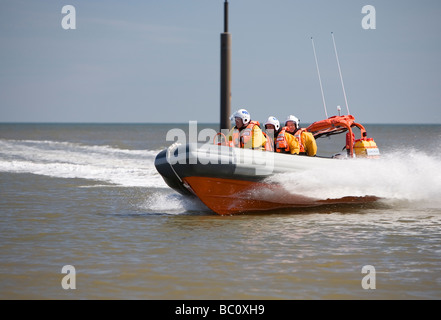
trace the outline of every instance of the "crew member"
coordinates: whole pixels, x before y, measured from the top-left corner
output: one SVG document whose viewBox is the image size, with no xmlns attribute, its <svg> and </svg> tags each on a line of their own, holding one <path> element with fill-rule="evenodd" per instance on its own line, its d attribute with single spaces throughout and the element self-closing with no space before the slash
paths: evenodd
<svg viewBox="0 0 441 320">
<path fill-rule="evenodd" d="M 289 115 L 285 122 L 285 127 L 282 128 L 276 140 L 276 151 L 278 152 L 296 154 L 312 156 L 315 156 L 317 152 L 317 145 L 314 137 L 312 133 L 308 132 L 304 129 L 300 128 L 299 119 L 293 115 Z"/>
<path fill-rule="evenodd" d="M 280 131 L 280 124 L 279 120 L 275 117 L 274 116 L 270 116 L 264 124 L 266 137 L 267 139 L 267 145 L 271 146 L 267 149 L 271 149 L 268 151 L 274 151 L 276 147 L 276 139 Z"/>
<path fill-rule="evenodd" d="M 229 142 L 231 146 L 243 148 L 261 149 L 265 151 L 265 145 L 267 140 L 261 130 L 260 125 L 258 121 L 252 121 L 250 115 L 248 111 L 244 109 L 240 109 L 232 115 L 230 119 L 235 121 L 235 125 L 226 137 Z"/>
</svg>

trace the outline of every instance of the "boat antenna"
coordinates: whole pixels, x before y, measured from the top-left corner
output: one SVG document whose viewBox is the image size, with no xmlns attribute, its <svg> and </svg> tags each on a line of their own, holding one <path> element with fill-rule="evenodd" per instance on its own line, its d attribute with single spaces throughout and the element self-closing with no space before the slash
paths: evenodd
<svg viewBox="0 0 441 320">
<path fill-rule="evenodd" d="M 343 81 L 343 79 L 340 66 L 339 60 L 336 47 L 335 40 L 333 32 L 331 32 L 331 34 L 333 41 L 335 53 L 337 61 L 340 77 L 341 82 L 344 96 L 346 106 L 348 114 L 348 115 L 350 114 L 348 106 L 347 98 Z"/>
<path fill-rule="evenodd" d="M 316 52 L 314 43 L 313 38 L 312 36 L 311 39 L 314 54 L 316 66 L 317 69 L 320 86 L 321 92 L 324 108 L 326 118 L 328 118 L 327 109 L 326 110 L 326 105 L 323 88 L 320 74 L 318 62 Z"/>
<path fill-rule="evenodd" d="M 224 5 L 224 31 L 221 35 L 221 44 L 220 53 L 221 57 L 220 76 L 220 129 L 230 129 L 231 101 L 231 47 L 232 41 L 231 35 L 228 31 L 228 2 L 229 1 L 225 0 Z"/>
</svg>

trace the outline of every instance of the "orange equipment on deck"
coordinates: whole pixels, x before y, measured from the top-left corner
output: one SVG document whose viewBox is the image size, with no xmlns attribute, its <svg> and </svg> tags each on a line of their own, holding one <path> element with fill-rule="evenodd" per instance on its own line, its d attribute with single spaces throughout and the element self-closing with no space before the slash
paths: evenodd
<svg viewBox="0 0 441 320">
<path fill-rule="evenodd" d="M 356 123 L 354 117 L 351 115 L 345 115 L 341 116 L 334 116 L 327 119 L 315 122 L 307 127 L 307 131 L 311 132 L 316 139 L 322 136 L 328 136 L 342 133 L 348 131 L 346 135 L 346 148 L 350 157 L 360 156 L 361 157 L 376 157 L 379 155 L 379 151 L 375 141 L 371 138 L 367 138 L 367 132 L 363 125 Z M 360 128 L 361 138 L 356 140 L 352 128 L 355 127 Z"/>
</svg>

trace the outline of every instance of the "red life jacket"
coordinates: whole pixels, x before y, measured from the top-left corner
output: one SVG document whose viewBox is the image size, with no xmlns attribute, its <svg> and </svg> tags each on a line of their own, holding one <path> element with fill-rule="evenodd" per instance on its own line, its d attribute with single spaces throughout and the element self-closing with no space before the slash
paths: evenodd
<svg viewBox="0 0 441 320">
<path fill-rule="evenodd" d="M 253 129 L 256 125 L 260 127 L 260 123 L 257 121 L 250 121 L 250 122 L 245 129 L 240 130 L 236 128 L 233 132 L 232 137 L 233 146 L 236 147 L 244 148 L 245 145 L 252 139 L 253 133 Z"/>
</svg>

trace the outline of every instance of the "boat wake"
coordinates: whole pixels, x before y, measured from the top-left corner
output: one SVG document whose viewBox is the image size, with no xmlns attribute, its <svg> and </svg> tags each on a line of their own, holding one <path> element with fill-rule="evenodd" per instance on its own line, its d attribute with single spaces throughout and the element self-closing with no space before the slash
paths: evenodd
<svg viewBox="0 0 441 320">
<path fill-rule="evenodd" d="M 168 188 L 161 177 L 157 172 L 153 163 L 157 151 L 120 149 L 105 145 L 85 145 L 77 143 L 50 141 L 22 140 L 0 140 L 0 172 L 29 173 L 58 178 L 76 178 L 92 180 L 101 183 L 106 183 L 112 186 Z"/>
<path fill-rule="evenodd" d="M 353 159 L 345 163 L 344 171 L 334 170 L 325 168 L 309 170 L 294 174 L 290 173 L 276 175 L 270 178 L 271 182 L 282 185 L 287 192 L 295 193 L 301 190 L 303 195 L 321 200 L 332 199 L 337 199 L 345 197 L 355 197 L 374 196 L 385 200 L 391 203 L 395 201 L 417 202 L 428 207 L 441 207 L 441 161 L 439 157 L 420 152 L 411 152 L 407 151 L 397 151 L 384 155 L 379 159 Z"/>
<path fill-rule="evenodd" d="M 121 149 L 105 145 L 89 145 L 67 142 L 24 140 L 0 140 L 0 172 L 21 173 L 28 173 L 58 178 L 77 178 L 91 180 L 97 183 L 91 186 L 136 187 L 147 188 L 146 197 L 139 206 L 148 212 L 167 213 L 204 212 L 210 211 L 197 199 L 191 199 L 175 192 L 166 185 L 154 166 L 154 160 L 158 150 L 135 150 Z M 300 190 L 304 196 L 320 200 L 370 196 L 381 198 L 390 203 L 414 203 L 427 208 L 441 208 L 441 158 L 436 155 L 405 151 L 397 151 L 384 155 L 379 159 L 359 159 L 345 160 L 344 171 L 335 170 L 324 168 L 312 170 L 307 169 L 298 173 L 279 174 L 269 178 L 270 182 L 280 185 L 289 193 L 294 194 Z"/>
</svg>

